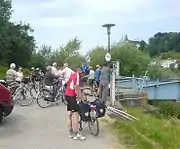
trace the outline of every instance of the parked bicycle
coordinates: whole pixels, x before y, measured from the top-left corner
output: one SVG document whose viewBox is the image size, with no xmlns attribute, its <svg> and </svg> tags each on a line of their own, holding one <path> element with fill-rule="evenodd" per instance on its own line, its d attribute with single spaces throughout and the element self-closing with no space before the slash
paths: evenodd
<svg viewBox="0 0 180 149">
<path fill-rule="evenodd" d="M 83 124 L 83 123 L 87 124 L 92 135 L 97 136 L 98 136 L 100 128 L 98 118 L 102 117 L 104 116 L 106 112 L 106 108 L 104 104 L 99 100 L 98 99 L 92 102 L 90 102 L 88 101 L 79 103 L 80 111 L 80 116 L 79 127 L 79 131 L 82 131 L 83 127 L 82 128 Z M 94 131 L 93 127 L 94 125 L 95 129 Z"/>
<path fill-rule="evenodd" d="M 65 86 L 63 85 L 61 80 L 56 80 L 53 84 L 52 86 L 47 86 L 43 85 L 40 90 L 38 94 L 36 100 L 37 98 L 37 104 L 42 108 L 47 108 L 53 103 L 59 104 L 61 102 L 65 104 L 66 105 L 67 105 L 67 101 L 66 103 L 64 92 L 65 94 Z"/>
<path fill-rule="evenodd" d="M 12 95 L 13 99 L 14 102 L 19 104 L 21 106 L 28 106 L 32 104 L 33 100 L 32 96 L 31 98 L 31 93 L 29 89 L 27 83 L 28 85 L 29 79 L 30 78 L 24 78 L 20 83 L 16 90 L 14 91 Z M 12 89 L 10 88 L 9 88 L 10 90 Z"/>
</svg>

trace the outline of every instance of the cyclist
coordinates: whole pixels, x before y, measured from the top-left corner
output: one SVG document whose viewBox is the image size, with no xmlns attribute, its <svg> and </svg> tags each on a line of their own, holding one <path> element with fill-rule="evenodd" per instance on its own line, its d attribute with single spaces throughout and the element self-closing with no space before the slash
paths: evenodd
<svg viewBox="0 0 180 149">
<path fill-rule="evenodd" d="M 52 67 L 51 66 L 47 66 L 47 70 L 45 74 L 44 82 L 46 87 L 53 91 L 52 96 L 52 98 L 51 96 L 52 100 L 56 100 L 54 99 L 55 97 L 55 87 L 54 80 L 59 78 L 53 74 L 52 71 Z M 48 96 L 47 98 L 49 98 Z"/>
<path fill-rule="evenodd" d="M 57 63 L 55 61 L 52 65 L 52 73 L 55 75 L 59 74 L 58 73 L 57 67 Z"/>
<path fill-rule="evenodd" d="M 20 67 L 17 73 L 18 77 L 16 77 L 16 81 L 19 82 L 21 82 L 23 78 L 23 75 L 22 68 Z"/>
<path fill-rule="evenodd" d="M 10 65 L 10 69 L 6 72 L 6 81 L 10 88 L 11 95 L 12 94 L 13 94 L 17 88 L 18 86 L 19 88 L 19 84 L 20 83 L 16 82 L 16 77 L 18 77 L 18 75 L 16 71 L 15 70 L 16 66 L 15 63 L 11 63 Z"/>
<path fill-rule="evenodd" d="M 62 76 L 63 74 L 63 81 L 62 82 L 64 86 L 68 81 L 70 77 L 74 72 L 73 70 L 68 67 L 68 63 L 64 63 L 64 66 L 62 71 L 61 72 Z"/>
<path fill-rule="evenodd" d="M 84 100 L 84 98 L 80 88 L 80 80 L 83 76 L 83 72 L 84 73 L 79 67 L 76 72 L 73 73 L 70 77 L 68 81 L 67 86 L 65 93 L 65 98 L 67 102 L 67 111 L 68 123 L 69 133 L 70 133 L 69 137 L 74 139 L 75 140 L 80 139 L 82 140 L 87 139 L 84 136 L 80 135 L 78 131 L 79 129 L 79 107 L 78 105 L 76 96 L 77 96 L 79 100 Z"/>
</svg>

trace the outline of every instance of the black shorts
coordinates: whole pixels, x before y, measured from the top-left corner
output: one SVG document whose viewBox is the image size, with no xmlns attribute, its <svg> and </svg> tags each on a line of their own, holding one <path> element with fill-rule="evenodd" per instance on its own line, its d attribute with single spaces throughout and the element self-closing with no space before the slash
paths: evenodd
<svg viewBox="0 0 180 149">
<path fill-rule="evenodd" d="M 87 80 L 89 81 L 89 86 L 93 86 L 94 80 L 95 79 L 91 79 Z"/>
<path fill-rule="evenodd" d="M 77 103 L 76 97 L 74 96 L 65 96 L 65 98 L 67 102 L 67 111 L 78 112 L 79 112 L 79 105 Z"/>
</svg>

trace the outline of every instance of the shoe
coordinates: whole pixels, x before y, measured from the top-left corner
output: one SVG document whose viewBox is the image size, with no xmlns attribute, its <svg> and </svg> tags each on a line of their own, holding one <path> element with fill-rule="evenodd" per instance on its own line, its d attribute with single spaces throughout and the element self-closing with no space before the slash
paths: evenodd
<svg viewBox="0 0 180 149">
<path fill-rule="evenodd" d="M 79 140 L 77 139 L 81 140 L 85 140 L 87 138 L 85 137 L 78 133 L 78 134 L 73 136 L 74 141 L 75 140 Z"/>
<path fill-rule="evenodd" d="M 69 134 L 69 138 L 73 138 L 74 137 L 74 133 L 73 132 Z"/>
</svg>

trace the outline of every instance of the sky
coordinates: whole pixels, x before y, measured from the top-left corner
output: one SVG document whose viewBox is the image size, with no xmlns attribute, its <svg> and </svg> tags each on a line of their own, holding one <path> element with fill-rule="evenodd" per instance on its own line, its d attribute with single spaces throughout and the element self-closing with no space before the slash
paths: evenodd
<svg viewBox="0 0 180 149">
<path fill-rule="evenodd" d="M 106 29 L 102 27 L 103 24 L 110 23 L 116 24 L 116 26 L 111 29 L 111 41 L 116 42 L 122 39 L 123 36 L 128 35 L 129 39 L 134 40 L 134 39 L 138 40 L 142 39 L 146 41 L 156 33 L 159 32 L 167 32 L 180 31 L 180 8 L 179 10 L 180 0 L 23 0 L 13 0 L 12 5 L 14 12 L 12 16 L 12 21 L 19 22 L 17 21 L 22 21 L 30 24 L 34 31 L 33 35 L 34 35 L 38 46 L 45 44 L 51 45 L 53 48 L 57 48 L 60 45 L 65 44 L 71 39 L 77 36 L 78 39 L 82 41 L 81 52 L 83 55 L 89 50 L 98 45 L 102 46 L 107 46 L 107 33 Z"/>
</svg>

